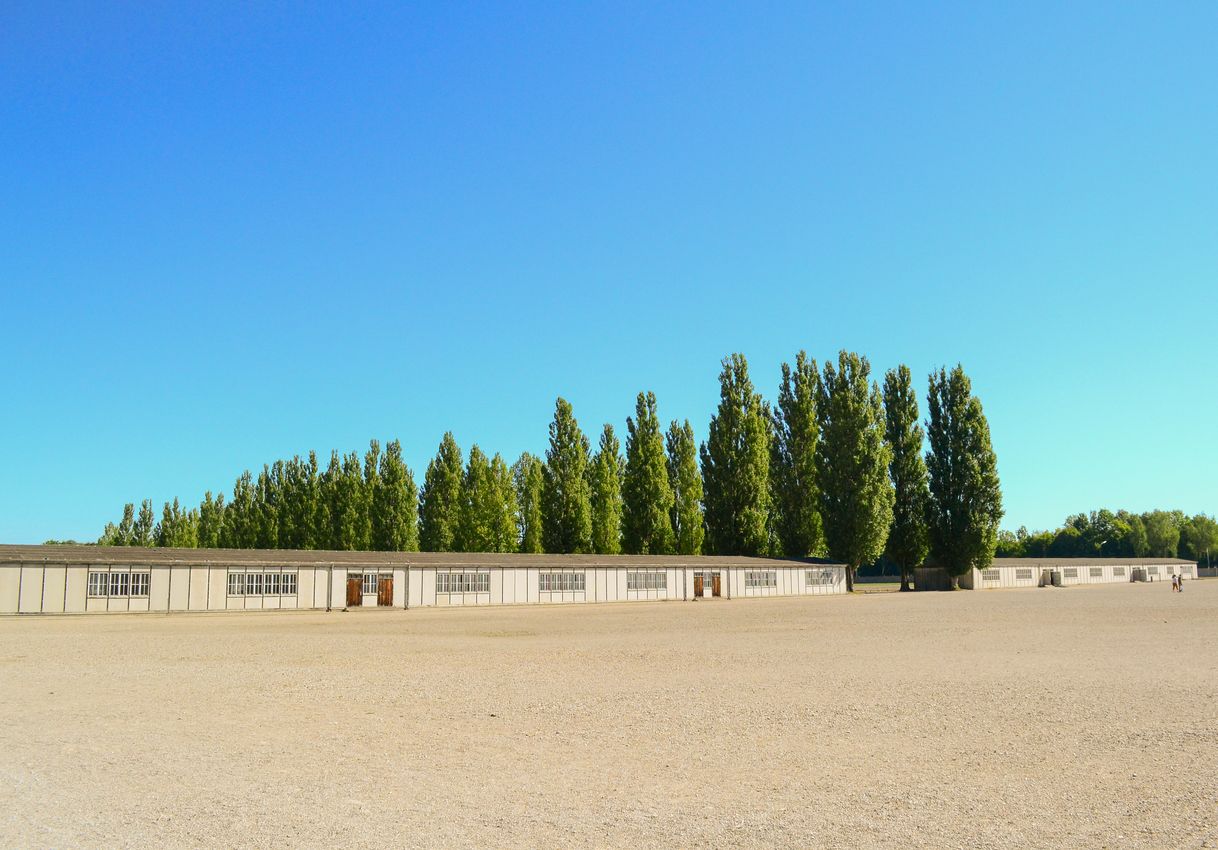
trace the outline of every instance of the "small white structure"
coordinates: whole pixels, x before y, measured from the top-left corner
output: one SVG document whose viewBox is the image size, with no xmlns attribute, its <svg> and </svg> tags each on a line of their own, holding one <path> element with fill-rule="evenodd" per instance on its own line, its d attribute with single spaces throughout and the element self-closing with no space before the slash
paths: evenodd
<svg viewBox="0 0 1218 850">
<path fill-rule="evenodd" d="M 1164 558 L 995 558 L 989 567 L 982 570 L 973 569 L 959 578 L 959 587 L 963 589 L 990 589 L 1049 586 L 1056 583 L 1062 586 L 1105 583 L 1125 583 L 1139 581 L 1168 581 L 1174 575 L 1183 575 L 1186 579 L 1197 577 L 1196 563 L 1187 560 Z M 915 586 L 920 590 L 940 590 L 949 587 L 948 577 L 942 569 L 924 567 L 915 570 Z"/>
<path fill-rule="evenodd" d="M 827 562 L 736 557 L 559 555 L 169 549 L 56 545 L 48 546 L 0 546 L 0 614 L 204 611 L 491 605 L 497 604 L 580 603 L 836 594 L 845 592 L 844 566 Z"/>
</svg>

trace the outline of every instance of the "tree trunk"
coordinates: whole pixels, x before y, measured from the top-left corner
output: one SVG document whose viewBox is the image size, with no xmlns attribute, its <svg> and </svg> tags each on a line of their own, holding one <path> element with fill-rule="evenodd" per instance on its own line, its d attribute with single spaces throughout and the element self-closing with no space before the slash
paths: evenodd
<svg viewBox="0 0 1218 850">
<path fill-rule="evenodd" d="M 911 589 L 909 582 L 909 571 L 903 564 L 901 567 L 901 581 L 900 592 L 909 592 Z"/>
<path fill-rule="evenodd" d="M 852 593 L 854 586 L 854 567 L 849 565 L 845 567 L 846 587 L 846 593 Z"/>
</svg>

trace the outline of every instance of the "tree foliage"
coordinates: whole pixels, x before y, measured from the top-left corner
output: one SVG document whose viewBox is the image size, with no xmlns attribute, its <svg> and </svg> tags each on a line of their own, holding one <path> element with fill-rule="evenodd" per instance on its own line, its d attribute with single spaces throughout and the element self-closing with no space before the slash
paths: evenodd
<svg viewBox="0 0 1218 850">
<path fill-rule="evenodd" d="M 570 404 L 560 396 L 556 401 L 554 418 L 549 427 L 550 437 L 543 473 L 542 510 L 543 544 L 546 551 L 553 553 L 587 553 L 591 547 L 591 508 L 590 489 L 587 476 L 590 448 L 588 439 L 580 429 Z"/>
<path fill-rule="evenodd" d="M 512 479 L 517 501 L 517 538 L 519 542 L 519 551 L 528 554 L 543 553 L 542 532 L 542 515 L 543 465 L 540 459 L 524 451 L 512 468 Z"/>
<path fill-rule="evenodd" d="M 627 418 L 626 462 L 622 492 L 623 498 L 622 549 L 629 554 L 668 554 L 674 549 L 672 514 L 675 500 L 668 471 L 663 434 L 658 417 L 655 393 L 648 392 L 637 395 L 635 416 Z"/>
<path fill-rule="evenodd" d="M 720 403 L 709 425 L 708 438 L 700 450 L 704 491 L 705 545 L 711 554 L 761 556 L 769 553 L 770 477 L 770 418 L 767 406 L 749 380 L 747 360 L 740 353 L 723 359 L 720 377 Z"/>
<path fill-rule="evenodd" d="M 886 373 L 883 391 L 885 418 L 885 437 L 892 455 L 889 470 L 895 497 L 892 522 L 884 554 L 901 569 L 901 590 L 909 590 L 910 571 L 925 561 L 929 548 L 927 521 L 929 493 L 923 450 L 924 435 L 919 423 L 919 414 L 916 394 L 913 388 L 911 373 L 907 366 L 903 365 Z"/>
<path fill-rule="evenodd" d="M 880 391 L 870 379 L 870 365 L 867 358 L 842 350 L 836 369 L 832 362 L 826 362 L 817 385 L 816 405 L 820 434 L 816 455 L 816 467 L 820 488 L 820 504 L 829 555 L 846 565 L 847 591 L 853 590 L 853 572 L 861 565 L 875 560 L 882 554 L 892 521 L 894 496 L 888 469 L 892 454 L 884 439 L 885 420 Z"/>
<path fill-rule="evenodd" d="M 394 440 L 387 444 L 385 452 L 380 458 L 378 485 L 372 497 L 371 526 L 372 548 L 381 551 L 417 551 L 419 547 L 418 524 L 418 494 L 413 474 L 403 460 L 400 441 Z"/>
<path fill-rule="evenodd" d="M 460 518 L 461 490 L 464 473 L 462 454 L 451 432 L 446 432 L 442 439 L 436 456 L 428 465 L 420 498 L 420 517 L 419 536 L 420 548 L 424 551 L 441 552 L 454 551 Z"/>
<path fill-rule="evenodd" d="M 944 368 L 930 374 L 929 385 L 927 434 L 930 447 L 926 457 L 930 495 L 928 518 L 930 552 L 936 564 L 944 568 L 953 580 L 973 569 L 982 569 L 990 563 L 995 553 L 998 527 L 1003 514 L 1001 489 L 988 424 L 978 398 L 971 393 L 971 382 L 958 364 L 949 374 Z"/>
<path fill-rule="evenodd" d="M 591 543 L 592 551 L 599 554 L 618 554 L 622 547 L 623 511 L 623 479 L 621 449 L 612 425 L 606 423 L 601 435 L 598 450 L 592 459 L 589 471 L 591 514 Z"/>
<path fill-rule="evenodd" d="M 822 555 L 825 545 L 815 458 L 820 436 L 816 405 L 817 363 L 800 350 L 793 370 L 787 362 L 782 364 L 782 376 L 777 403 L 773 412 L 773 438 L 771 452 L 772 521 L 778 552 L 792 558 Z"/>
<path fill-rule="evenodd" d="M 674 553 L 685 555 L 699 555 L 702 551 L 704 528 L 702 511 L 703 491 L 702 477 L 698 466 L 697 447 L 692 427 L 687 419 L 682 427 L 673 419 L 666 440 L 668 476 L 674 497 L 672 522 L 675 539 Z"/>
</svg>

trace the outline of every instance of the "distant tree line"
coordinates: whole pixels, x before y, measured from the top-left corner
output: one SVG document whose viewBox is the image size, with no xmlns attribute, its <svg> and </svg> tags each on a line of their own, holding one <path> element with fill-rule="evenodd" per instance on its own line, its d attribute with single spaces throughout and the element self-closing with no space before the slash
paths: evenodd
<svg viewBox="0 0 1218 850">
<path fill-rule="evenodd" d="M 1004 530 L 999 533 L 996 555 L 1003 557 L 1177 557 L 1205 563 L 1207 556 L 1218 557 L 1218 521 L 1204 513 L 1188 516 L 1181 511 L 1154 510 L 1138 514 L 1123 510 L 1101 510 L 1069 516 L 1059 529 L 1029 532 L 1024 526 L 1015 531 Z"/>
<path fill-rule="evenodd" d="M 903 589 L 913 568 L 929 560 L 957 576 L 991 561 L 1003 505 L 988 423 L 961 366 L 929 375 L 925 432 L 909 368 L 900 366 L 875 383 L 867 357 L 844 351 L 820 367 L 803 352 L 783 368 L 774 406 L 755 391 L 744 355 L 733 354 L 721 362 L 720 401 L 701 446 L 688 420 L 662 426 L 654 393 L 640 393 L 626 423 L 624 448 L 611 424 L 604 425 L 594 448 L 565 399 L 557 399 L 544 459 L 524 452 L 510 467 L 500 454 L 490 457 L 475 443 L 466 457 L 451 433 L 445 434 L 418 487 L 396 440 L 383 449 L 374 439 L 365 455 L 332 453 L 324 470 L 315 453 L 265 465 L 259 474 L 241 473 L 229 499 L 207 492 L 198 508 L 184 509 L 175 498 L 156 519 L 151 501 L 126 505 L 120 522 L 107 525 L 99 544 L 132 546 L 554 553 L 706 554 L 832 558 L 847 565 L 847 585 L 852 589 L 855 570 L 883 556 L 901 568 Z"/>
</svg>

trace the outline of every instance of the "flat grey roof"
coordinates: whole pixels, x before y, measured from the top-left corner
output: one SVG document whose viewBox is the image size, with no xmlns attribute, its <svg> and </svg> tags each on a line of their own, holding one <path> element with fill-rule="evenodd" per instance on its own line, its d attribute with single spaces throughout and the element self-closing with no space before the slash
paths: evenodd
<svg viewBox="0 0 1218 850">
<path fill-rule="evenodd" d="M 843 566 L 834 562 L 820 559 L 775 559 L 728 556 L 632 555 L 477 553 L 379 552 L 312 550 L 193 549 L 94 546 L 86 545 L 0 545 L 0 563 L 111 564 L 156 564 L 321 566 L 420 567 L 481 567 L 498 566 L 521 567 L 672 567 L 689 566 L 703 568 L 738 566 L 755 568 L 814 565 Z"/>
</svg>

